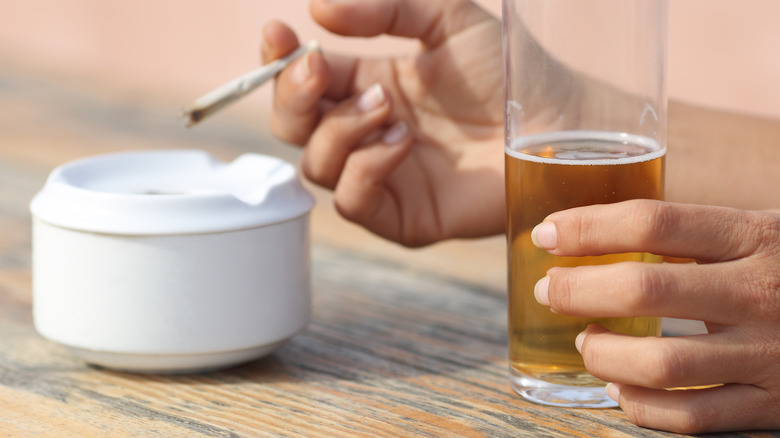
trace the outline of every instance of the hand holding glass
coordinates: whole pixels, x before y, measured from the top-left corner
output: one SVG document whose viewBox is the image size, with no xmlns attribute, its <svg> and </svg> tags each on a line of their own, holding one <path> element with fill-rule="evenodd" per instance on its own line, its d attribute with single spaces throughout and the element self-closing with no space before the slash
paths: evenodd
<svg viewBox="0 0 780 438">
<path fill-rule="evenodd" d="M 636 336 L 660 335 L 660 319 L 656 317 L 583 319 L 555 314 L 534 299 L 534 285 L 553 267 L 613 263 L 625 261 L 659 261 L 656 256 L 641 253 L 604 255 L 596 257 L 556 257 L 533 245 L 531 230 L 553 212 L 586 205 L 612 203 L 635 198 L 663 199 L 664 189 L 666 98 L 665 80 L 667 0 L 504 0 L 504 47 L 506 110 L 506 134 L 505 143 L 508 253 L 509 262 L 509 340 L 511 384 L 526 399 L 545 404 L 574 407 L 611 407 L 617 405 L 604 392 L 604 383 L 588 373 L 573 341 L 590 324 L 599 324 L 613 331 Z"/>
</svg>

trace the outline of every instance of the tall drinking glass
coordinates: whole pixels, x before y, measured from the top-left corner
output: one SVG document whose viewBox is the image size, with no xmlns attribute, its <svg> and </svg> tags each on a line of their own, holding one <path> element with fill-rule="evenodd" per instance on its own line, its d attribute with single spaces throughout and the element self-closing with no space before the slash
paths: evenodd
<svg viewBox="0 0 780 438">
<path fill-rule="evenodd" d="M 505 144 L 509 277 L 509 352 L 511 386 L 526 399 L 549 405 L 573 407 L 612 407 L 617 405 L 604 392 L 605 383 L 589 374 L 574 344 L 576 336 L 590 324 L 597 323 L 613 331 L 636 336 L 660 335 L 660 319 L 655 317 L 584 319 L 554 314 L 534 300 L 534 285 L 551 267 L 614 263 L 625 261 L 659 261 L 655 255 L 636 253 L 586 257 L 556 257 L 532 245 L 531 230 L 551 213 L 578 206 L 609 203 L 638 198 L 662 199 L 664 194 L 664 174 L 666 119 L 667 0 L 503 0 L 506 131 Z"/>
</svg>

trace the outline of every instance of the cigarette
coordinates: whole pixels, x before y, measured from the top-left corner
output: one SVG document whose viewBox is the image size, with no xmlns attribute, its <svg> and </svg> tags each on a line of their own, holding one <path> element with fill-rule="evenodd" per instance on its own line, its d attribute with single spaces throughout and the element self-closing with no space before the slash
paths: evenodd
<svg viewBox="0 0 780 438">
<path fill-rule="evenodd" d="M 235 101 L 246 95 L 275 76 L 295 60 L 310 52 L 320 50 L 320 43 L 313 39 L 286 56 L 272 62 L 232 80 L 220 86 L 197 99 L 183 110 L 183 115 L 187 120 L 187 126 L 191 127 Z"/>
</svg>

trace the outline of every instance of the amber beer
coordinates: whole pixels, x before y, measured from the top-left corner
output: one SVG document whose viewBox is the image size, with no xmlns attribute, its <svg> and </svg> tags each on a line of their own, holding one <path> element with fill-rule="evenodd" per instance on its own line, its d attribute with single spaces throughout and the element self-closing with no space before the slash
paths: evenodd
<svg viewBox="0 0 780 438">
<path fill-rule="evenodd" d="M 557 257 L 535 247 L 530 236 L 532 229 L 551 213 L 578 206 L 612 203 L 637 198 L 662 199 L 664 191 L 664 151 L 653 139 L 625 134 L 587 131 L 567 131 L 522 137 L 505 150 L 508 211 L 509 307 L 509 342 L 510 368 L 514 387 L 524 376 L 555 384 L 581 386 L 604 386 L 603 382 L 592 376 L 585 370 L 581 356 L 574 346 L 575 337 L 593 322 L 614 331 L 636 336 L 660 335 L 660 319 L 654 317 L 585 319 L 553 314 L 547 307 L 537 303 L 533 293 L 534 285 L 551 267 L 603 264 L 627 261 L 659 261 L 656 256 L 639 253 L 619 254 L 594 257 Z"/>
</svg>

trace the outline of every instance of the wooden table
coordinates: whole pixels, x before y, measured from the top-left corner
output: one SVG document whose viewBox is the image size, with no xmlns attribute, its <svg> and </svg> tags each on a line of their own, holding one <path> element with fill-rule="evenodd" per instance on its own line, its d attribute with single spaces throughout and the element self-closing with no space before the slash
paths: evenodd
<svg viewBox="0 0 780 438">
<path fill-rule="evenodd" d="M 89 367 L 58 345 L 41 338 L 34 330 L 31 311 L 30 220 L 27 205 L 54 166 L 79 157 L 120 150 L 155 148 L 198 148 L 228 160 L 245 151 L 263 152 L 295 160 L 298 151 L 273 141 L 261 129 L 225 116 L 189 132 L 173 116 L 174 106 L 127 104 L 122 98 L 40 78 L 0 71 L 0 202 L 0 437 L 244 436 L 577 436 L 600 437 L 672 435 L 633 426 L 620 410 L 584 410 L 551 408 L 524 402 L 510 390 L 507 379 L 504 239 L 452 242 L 417 251 L 402 249 L 373 237 L 337 218 L 324 192 L 313 189 L 320 202 L 313 215 L 313 318 L 309 328 L 271 356 L 233 369 L 201 375 L 172 376 L 127 374 Z M 737 436 L 780 436 L 772 433 L 745 433 Z"/>
</svg>

